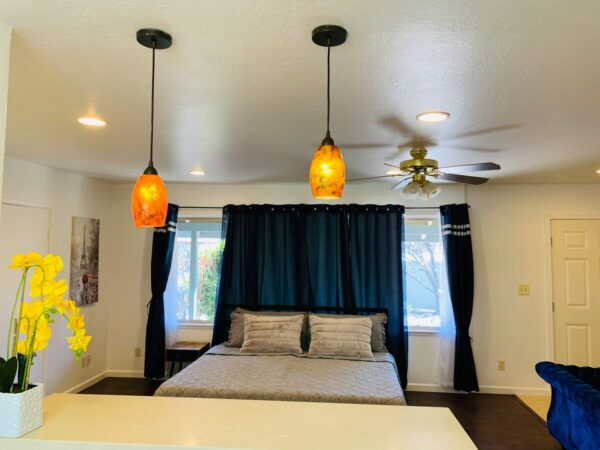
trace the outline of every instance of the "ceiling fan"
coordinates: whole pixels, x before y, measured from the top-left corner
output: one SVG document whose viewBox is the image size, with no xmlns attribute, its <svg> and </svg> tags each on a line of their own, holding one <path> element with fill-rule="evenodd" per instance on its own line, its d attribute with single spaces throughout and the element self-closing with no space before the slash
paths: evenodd
<svg viewBox="0 0 600 450">
<path fill-rule="evenodd" d="M 446 170 L 459 169 L 463 171 L 476 171 L 501 170 L 500 165 L 490 162 L 439 167 L 437 160 L 427 158 L 427 147 L 437 146 L 437 142 L 432 138 L 421 133 L 406 124 L 399 117 L 384 117 L 377 123 L 392 132 L 409 138 L 409 140 L 396 146 L 396 150 L 388 157 L 393 157 L 397 151 L 407 147 L 411 149 L 410 153 L 411 159 L 401 161 L 399 165 L 383 163 L 395 170 L 388 171 L 387 175 L 346 180 L 351 182 L 393 177 L 405 177 L 391 189 L 398 190 L 402 188 L 403 195 L 408 199 L 415 200 L 420 197 L 430 199 L 438 195 L 441 191 L 441 187 L 430 180 L 439 180 L 476 185 L 482 184 L 488 181 L 488 178 L 463 175 L 445 172 Z M 446 139 L 450 140 L 461 139 L 518 128 L 520 125 L 509 124 L 462 133 Z M 391 144 L 345 144 L 345 148 L 355 149 L 378 148 L 389 148 Z M 459 149 L 482 152 L 497 152 L 501 150 L 496 149 L 467 146 L 460 144 Z M 404 182 L 410 180 L 405 186 Z"/>
<path fill-rule="evenodd" d="M 354 179 L 347 181 L 362 181 L 382 178 L 397 177 L 405 177 L 391 189 L 394 190 L 402 189 L 403 195 L 408 199 L 415 200 L 421 197 L 428 199 L 433 198 L 439 194 L 441 190 L 440 186 L 430 181 L 430 179 L 477 185 L 487 182 L 488 178 L 446 173 L 445 170 L 459 169 L 470 171 L 500 170 L 501 166 L 492 162 L 477 163 L 453 166 L 439 167 L 437 160 L 427 158 L 427 150 L 425 146 L 420 144 L 414 144 L 410 152 L 411 159 L 401 161 L 399 165 L 383 163 L 387 166 L 395 168 L 386 175 Z M 407 180 L 412 180 L 402 187 Z"/>
</svg>

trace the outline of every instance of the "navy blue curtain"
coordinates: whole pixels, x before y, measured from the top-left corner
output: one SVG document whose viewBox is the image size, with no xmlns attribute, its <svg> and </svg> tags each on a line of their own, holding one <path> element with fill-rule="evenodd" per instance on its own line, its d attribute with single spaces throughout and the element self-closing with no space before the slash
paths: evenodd
<svg viewBox="0 0 600 450">
<path fill-rule="evenodd" d="M 379 206 L 375 205 L 349 205 L 349 223 L 351 255 L 351 277 L 353 297 L 357 307 L 386 308 L 388 312 L 387 343 L 388 350 L 396 359 L 402 386 L 406 389 L 408 360 L 408 336 L 405 324 L 405 313 L 402 246 L 403 238 L 403 219 L 404 207 L 396 205 Z"/>
<path fill-rule="evenodd" d="M 320 205 L 226 205 L 223 210 L 223 234 L 225 241 L 221 263 L 212 341 L 213 345 L 227 340 L 230 323 L 230 314 L 236 304 L 251 307 L 274 305 L 303 306 L 345 306 L 347 287 L 347 272 L 343 269 L 348 263 L 347 257 L 341 254 L 344 223 L 343 213 L 339 207 Z"/>
<path fill-rule="evenodd" d="M 148 305 L 148 316 L 146 330 L 144 376 L 148 378 L 163 378 L 165 373 L 165 328 L 164 305 L 164 292 L 166 288 L 169 276 L 174 248 L 178 210 L 178 205 L 169 204 L 165 226 L 154 229 L 151 265 L 151 285 L 152 297 Z"/>
<path fill-rule="evenodd" d="M 235 305 L 257 306 L 280 305 L 315 307 L 340 307 L 350 309 L 356 307 L 387 308 L 390 316 L 388 326 L 390 352 L 396 357 L 403 385 L 406 385 L 407 358 L 404 313 L 401 248 L 403 207 L 391 205 L 380 207 L 373 205 L 228 205 L 223 210 L 223 235 L 226 240 L 222 255 L 212 345 L 227 341 L 231 312 Z"/>
<path fill-rule="evenodd" d="M 472 246 L 468 208 L 467 204 L 453 204 L 440 207 L 442 222 L 442 231 L 448 276 L 449 288 L 456 328 L 454 378 L 454 389 L 468 392 L 479 391 L 479 388 L 469 333 L 473 307 L 474 274 Z"/>
</svg>

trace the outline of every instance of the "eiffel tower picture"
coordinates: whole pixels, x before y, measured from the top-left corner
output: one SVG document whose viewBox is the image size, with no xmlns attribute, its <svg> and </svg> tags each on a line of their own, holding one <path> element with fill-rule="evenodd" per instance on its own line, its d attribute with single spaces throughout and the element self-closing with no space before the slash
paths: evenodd
<svg viewBox="0 0 600 450">
<path fill-rule="evenodd" d="M 78 306 L 92 304 L 98 301 L 98 265 L 99 243 L 99 219 L 73 217 L 72 224 L 71 261 L 70 286 L 70 297 L 75 301 Z"/>
</svg>

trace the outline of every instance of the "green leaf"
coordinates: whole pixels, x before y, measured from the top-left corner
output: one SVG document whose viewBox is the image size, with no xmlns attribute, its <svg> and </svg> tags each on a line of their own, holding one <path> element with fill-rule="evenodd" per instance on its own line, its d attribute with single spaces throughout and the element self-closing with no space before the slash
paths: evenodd
<svg viewBox="0 0 600 450">
<path fill-rule="evenodd" d="M 27 360 L 26 356 L 20 353 L 17 354 L 18 364 L 18 372 L 17 383 L 20 387 L 23 383 L 23 381 L 25 373 L 26 360 Z M 13 391 L 14 393 L 14 389 L 13 387 Z"/>
<path fill-rule="evenodd" d="M 17 372 L 18 366 L 17 357 L 12 357 L 1 366 L 0 371 L 0 392 L 5 393 L 9 393 L 13 384 L 15 376 Z"/>
</svg>

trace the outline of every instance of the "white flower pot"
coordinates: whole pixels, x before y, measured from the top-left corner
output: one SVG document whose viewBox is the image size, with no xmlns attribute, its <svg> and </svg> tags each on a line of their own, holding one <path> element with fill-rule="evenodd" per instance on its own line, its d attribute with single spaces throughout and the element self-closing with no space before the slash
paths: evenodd
<svg viewBox="0 0 600 450">
<path fill-rule="evenodd" d="M 23 393 L 0 393 L 0 437 L 7 438 L 17 438 L 41 426 L 43 419 L 43 385 L 39 384 Z"/>
</svg>

